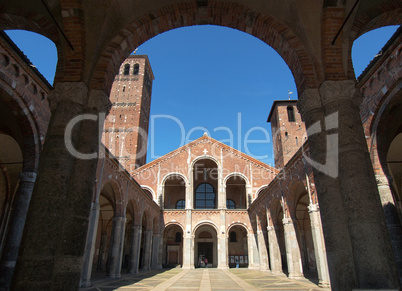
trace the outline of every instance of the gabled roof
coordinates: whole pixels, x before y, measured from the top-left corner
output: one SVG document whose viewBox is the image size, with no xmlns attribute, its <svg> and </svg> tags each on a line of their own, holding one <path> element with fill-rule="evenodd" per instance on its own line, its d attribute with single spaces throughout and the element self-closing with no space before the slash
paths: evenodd
<svg viewBox="0 0 402 291">
<path fill-rule="evenodd" d="M 237 155 L 244 159 L 261 167 L 263 167 L 275 173 L 279 173 L 279 170 L 248 155 L 215 139 L 204 134 L 204 135 L 197 139 L 183 146 L 182 146 L 171 152 L 166 154 L 163 156 L 134 170 L 132 173 L 137 173 L 147 168 L 153 167 L 153 166 L 178 154 L 188 149 L 196 146 L 201 143 L 205 143 L 205 141 L 215 144 L 225 150 L 232 153 Z"/>
</svg>

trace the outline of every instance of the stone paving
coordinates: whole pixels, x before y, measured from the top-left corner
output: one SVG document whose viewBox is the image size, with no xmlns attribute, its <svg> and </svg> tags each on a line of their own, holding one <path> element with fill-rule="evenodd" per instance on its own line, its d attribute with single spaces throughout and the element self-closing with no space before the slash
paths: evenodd
<svg viewBox="0 0 402 291">
<path fill-rule="evenodd" d="M 137 275 L 124 275 L 119 279 L 112 280 L 108 279 L 96 280 L 91 287 L 79 289 L 84 291 L 123 290 L 121 291 L 138 290 L 166 290 L 170 291 L 177 290 L 197 290 L 208 291 L 231 290 L 307 290 L 311 291 L 315 290 L 319 291 L 330 290 L 321 288 L 307 279 L 293 280 L 288 279 L 285 275 L 281 276 L 275 276 L 269 272 L 264 272 L 246 269 L 231 269 L 227 270 L 215 269 L 203 269 L 185 270 L 178 268 L 173 269 L 168 269 L 143 272 Z"/>
</svg>

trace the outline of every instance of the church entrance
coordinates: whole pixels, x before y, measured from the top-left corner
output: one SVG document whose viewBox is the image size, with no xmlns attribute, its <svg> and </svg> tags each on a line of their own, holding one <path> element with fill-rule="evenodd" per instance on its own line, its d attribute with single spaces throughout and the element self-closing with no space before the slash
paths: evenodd
<svg viewBox="0 0 402 291">
<path fill-rule="evenodd" d="M 205 266 L 205 259 L 208 263 L 208 267 L 217 267 L 218 263 L 217 240 L 217 235 L 216 231 L 212 226 L 208 225 L 202 225 L 196 230 L 195 235 L 194 247 L 195 263 L 196 268 Z"/>
<path fill-rule="evenodd" d="M 205 261 L 206 258 L 208 262 L 208 264 L 213 264 L 213 243 L 211 242 L 199 242 L 198 245 L 198 257 Z"/>
</svg>

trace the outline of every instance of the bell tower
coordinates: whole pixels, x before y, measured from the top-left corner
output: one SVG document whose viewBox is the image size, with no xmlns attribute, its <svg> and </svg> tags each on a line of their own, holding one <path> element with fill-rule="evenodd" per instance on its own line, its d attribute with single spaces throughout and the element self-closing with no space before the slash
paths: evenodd
<svg viewBox="0 0 402 291">
<path fill-rule="evenodd" d="M 121 65 L 113 83 L 110 95 L 110 100 L 113 106 L 105 122 L 104 131 L 102 141 L 109 150 L 129 172 L 145 164 L 146 160 L 149 123 L 152 87 L 154 77 L 148 57 L 145 55 L 130 55 Z"/>
<path fill-rule="evenodd" d="M 271 130 L 272 128 L 275 167 L 279 169 L 283 168 L 306 140 L 306 134 L 305 125 L 297 108 L 297 100 L 275 100 L 270 111 L 267 122 L 271 122 Z"/>
</svg>

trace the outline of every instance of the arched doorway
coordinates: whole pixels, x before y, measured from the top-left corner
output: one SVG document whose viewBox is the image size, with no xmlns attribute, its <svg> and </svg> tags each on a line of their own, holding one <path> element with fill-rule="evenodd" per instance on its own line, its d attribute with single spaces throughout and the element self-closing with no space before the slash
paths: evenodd
<svg viewBox="0 0 402 291">
<path fill-rule="evenodd" d="M 228 234 L 228 263 L 230 268 L 234 268 L 238 266 L 238 267 L 243 268 L 248 267 L 249 262 L 248 255 L 248 240 L 247 231 L 245 227 L 241 225 L 234 225 L 229 229 Z"/>
<path fill-rule="evenodd" d="M 194 249 L 195 267 L 197 268 L 203 266 L 202 261 L 208 260 L 208 267 L 217 267 L 218 263 L 217 235 L 216 229 L 211 225 L 206 224 L 199 226 L 195 232 L 194 239 Z"/>
<path fill-rule="evenodd" d="M 99 201 L 100 209 L 99 216 L 97 233 L 95 247 L 95 251 L 93 259 L 93 263 L 92 274 L 91 278 L 98 276 L 105 273 L 107 269 L 108 259 L 108 255 L 110 247 L 111 239 L 113 228 L 113 218 L 115 215 L 115 194 L 111 183 L 107 183 L 102 189 L 99 197 Z"/>
<path fill-rule="evenodd" d="M 163 255 L 162 262 L 163 267 L 174 267 L 183 264 L 183 232 L 182 228 L 178 225 L 172 224 L 174 225 L 168 225 L 165 229 L 163 233 Z"/>
</svg>

